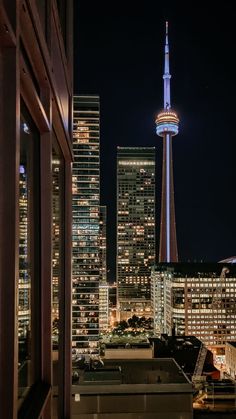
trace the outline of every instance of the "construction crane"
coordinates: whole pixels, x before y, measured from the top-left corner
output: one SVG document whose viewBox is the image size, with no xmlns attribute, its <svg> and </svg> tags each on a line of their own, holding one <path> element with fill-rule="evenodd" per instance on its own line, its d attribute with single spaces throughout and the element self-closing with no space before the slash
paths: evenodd
<svg viewBox="0 0 236 419">
<path fill-rule="evenodd" d="M 226 289 L 226 274 L 230 272 L 229 271 L 228 267 L 223 266 L 222 271 L 221 270 L 219 286 L 217 286 L 213 284 L 214 278 L 212 278 L 212 311 L 215 319 L 217 323 L 217 329 L 218 331 L 219 321 L 221 321 L 221 317 L 219 317 L 219 314 L 221 314 L 222 306 L 223 303 L 222 298 L 222 294 L 224 294 Z M 203 343 L 202 343 L 200 348 L 199 351 L 192 379 L 193 382 L 199 381 L 200 377 L 202 374 L 203 369 L 205 360 L 206 359 L 207 349 Z M 222 338 L 222 334 L 221 333 L 220 338 Z"/>
<path fill-rule="evenodd" d="M 230 270 L 226 267 L 223 267 L 220 276 L 220 282 L 218 287 L 216 286 L 214 287 L 212 282 L 212 310 L 215 310 L 215 317 L 218 317 L 218 314 L 219 310 L 222 306 L 222 295 L 225 291 L 226 285 L 226 273 L 230 272 L 228 271 Z"/>
<path fill-rule="evenodd" d="M 215 322 L 216 320 L 217 327 L 215 335 L 216 338 L 217 336 L 217 342 L 219 337 L 221 341 L 222 337 L 222 333 L 218 334 L 219 330 L 221 332 L 220 328 L 222 320 L 221 315 L 223 307 L 223 295 L 224 293 L 225 295 L 227 286 L 226 281 L 226 274 L 230 272 L 229 271 L 228 267 L 223 266 L 220 276 L 220 282 L 218 286 L 213 287 L 213 283 L 212 286 L 212 310 L 214 317 Z"/>
<path fill-rule="evenodd" d="M 205 361 L 207 353 L 207 349 L 205 345 L 202 342 L 201 345 L 199 349 L 198 355 L 194 371 L 192 378 L 192 382 L 194 382 L 199 381 L 200 377 L 201 377 Z"/>
</svg>

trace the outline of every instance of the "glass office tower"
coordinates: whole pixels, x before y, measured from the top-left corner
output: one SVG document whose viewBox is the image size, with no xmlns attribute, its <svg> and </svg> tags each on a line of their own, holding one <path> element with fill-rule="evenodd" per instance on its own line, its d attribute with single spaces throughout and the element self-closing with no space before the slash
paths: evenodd
<svg viewBox="0 0 236 419">
<path fill-rule="evenodd" d="M 151 268 L 155 261 L 155 148 L 140 147 L 136 148 L 122 147 L 118 147 L 117 160 L 117 268 L 118 312 L 118 320 L 127 319 L 133 315 L 149 317 L 151 315 L 150 302 L 150 280 Z"/>
<path fill-rule="evenodd" d="M 100 133 L 99 129 L 100 121 L 99 100 L 99 96 L 83 95 L 78 96 L 74 96 L 74 119 L 73 146 L 74 158 L 72 183 L 73 239 L 72 243 L 73 249 L 73 268 L 72 325 L 72 345 L 78 354 L 96 354 L 98 350 L 99 328 L 99 280 L 100 272 L 99 249 L 99 236 L 100 188 L 99 184 L 100 176 Z"/>
</svg>

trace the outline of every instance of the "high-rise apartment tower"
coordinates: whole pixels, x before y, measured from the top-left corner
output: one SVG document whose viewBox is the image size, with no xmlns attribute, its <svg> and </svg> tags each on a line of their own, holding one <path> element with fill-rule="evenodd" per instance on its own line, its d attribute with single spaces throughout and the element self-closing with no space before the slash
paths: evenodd
<svg viewBox="0 0 236 419">
<path fill-rule="evenodd" d="M 72 345 L 80 354 L 92 354 L 98 352 L 99 327 L 99 279 L 100 273 L 99 250 L 99 235 L 100 189 L 100 150 L 100 124 L 99 97 L 94 95 L 74 96 L 74 120 L 73 143 L 74 161 L 73 165 L 72 192 L 73 239 L 72 243 L 73 247 L 73 264 L 72 317 Z"/>
<path fill-rule="evenodd" d="M 150 316 L 150 280 L 151 268 L 155 261 L 155 148 L 141 147 L 134 148 L 124 147 L 118 147 L 117 162 L 117 274 L 118 318 L 123 319 L 127 319 L 133 315 L 142 316 Z"/>
</svg>

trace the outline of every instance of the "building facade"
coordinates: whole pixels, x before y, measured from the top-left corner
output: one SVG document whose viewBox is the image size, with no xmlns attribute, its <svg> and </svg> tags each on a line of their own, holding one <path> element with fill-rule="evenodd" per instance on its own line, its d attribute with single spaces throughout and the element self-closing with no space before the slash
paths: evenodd
<svg viewBox="0 0 236 419">
<path fill-rule="evenodd" d="M 109 291 L 108 289 L 109 297 L 109 325 L 111 329 L 113 329 L 117 320 L 117 282 L 112 282 L 114 283 L 109 283 Z"/>
<path fill-rule="evenodd" d="M 109 285 L 107 282 L 107 239 L 106 234 L 107 228 L 106 230 L 107 222 L 107 206 L 100 206 L 100 223 L 99 221 L 100 229 L 100 238 L 99 249 L 100 269 L 99 292 L 99 328 L 100 332 L 108 329 L 109 323 Z"/>
<path fill-rule="evenodd" d="M 32 418 L 70 417 L 71 408 L 71 199 L 72 125 L 72 50 L 73 46 L 72 37 L 73 30 L 72 1 L 19 1 L 1 1 L 0 12 L 0 69 L 1 73 L 0 90 L 0 118 L 1 122 L 0 143 L 0 235 L 1 239 L 0 254 L 0 397 L 0 416 L 5 419 Z M 57 275 L 58 295 L 57 308 L 59 316 L 58 331 L 58 378 L 54 401 L 55 410 L 52 414 L 52 391 L 54 384 L 52 372 L 52 327 L 51 323 L 53 276 L 52 248 L 58 245 L 58 271 Z M 59 243 L 55 244 L 53 196 L 53 164 L 54 154 L 58 161 L 58 170 L 60 175 L 57 194 L 60 200 L 57 209 L 59 216 L 60 230 Z"/>
<path fill-rule="evenodd" d="M 109 326 L 109 284 L 105 282 L 103 282 L 99 284 L 99 330 L 100 332 L 107 331 Z"/>
<path fill-rule="evenodd" d="M 154 334 L 159 337 L 164 333 L 165 328 L 164 315 L 165 315 L 164 308 L 164 274 L 162 271 L 156 270 L 156 266 L 152 267 L 151 276 L 151 304 L 153 315 Z"/>
<path fill-rule="evenodd" d="M 107 207 L 105 206 L 100 206 L 100 211 L 99 215 L 100 217 L 99 224 L 100 228 L 99 243 L 99 249 L 100 269 L 100 283 L 106 283 L 107 281 Z"/>
<path fill-rule="evenodd" d="M 155 148 L 141 147 L 136 148 L 122 147 L 118 147 L 117 156 L 117 269 L 117 287 L 118 319 L 121 320 L 130 318 L 134 315 L 141 316 L 150 316 L 150 282 L 151 268 L 155 261 Z"/>
<path fill-rule="evenodd" d="M 98 350 L 99 328 L 99 289 L 100 271 L 100 220 L 100 120 L 99 97 L 94 95 L 74 96 L 74 114 L 73 147 L 74 156 L 72 186 L 72 213 L 73 217 L 72 234 L 73 259 L 72 320 L 72 345 L 76 352 L 82 354 L 96 354 Z"/>
<path fill-rule="evenodd" d="M 165 333 L 171 335 L 173 331 L 177 335 L 195 336 L 199 339 L 211 350 L 217 355 L 224 353 L 225 345 L 227 341 L 235 340 L 236 336 L 236 270 L 233 265 L 211 264 L 203 263 L 199 264 L 185 263 L 180 263 L 176 264 L 159 264 L 152 273 L 151 289 L 152 301 L 152 305 L 154 313 L 154 327 L 156 336 Z"/>
</svg>

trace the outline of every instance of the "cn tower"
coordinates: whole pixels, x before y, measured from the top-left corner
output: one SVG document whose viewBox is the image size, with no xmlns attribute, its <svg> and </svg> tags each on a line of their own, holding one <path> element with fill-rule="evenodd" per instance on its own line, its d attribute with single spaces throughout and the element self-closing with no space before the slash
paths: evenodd
<svg viewBox="0 0 236 419">
<path fill-rule="evenodd" d="M 163 151 L 162 174 L 162 187 L 161 210 L 160 238 L 159 257 L 159 262 L 178 262 L 178 257 L 176 231 L 175 215 L 174 194 L 173 173 L 172 148 L 172 137 L 178 134 L 178 129 L 179 119 L 175 111 L 171 107 L 170 84 L 171 76 L 169 70 L 169 54 L 168 31 L 168 22 L 166 22 L 165 51 L 164 73 L 163 77 L 164 83 L 164 104 L 163 109 L 157 116 L 156 121 L 156 133 L 163 138 Z"/>
</svg>

